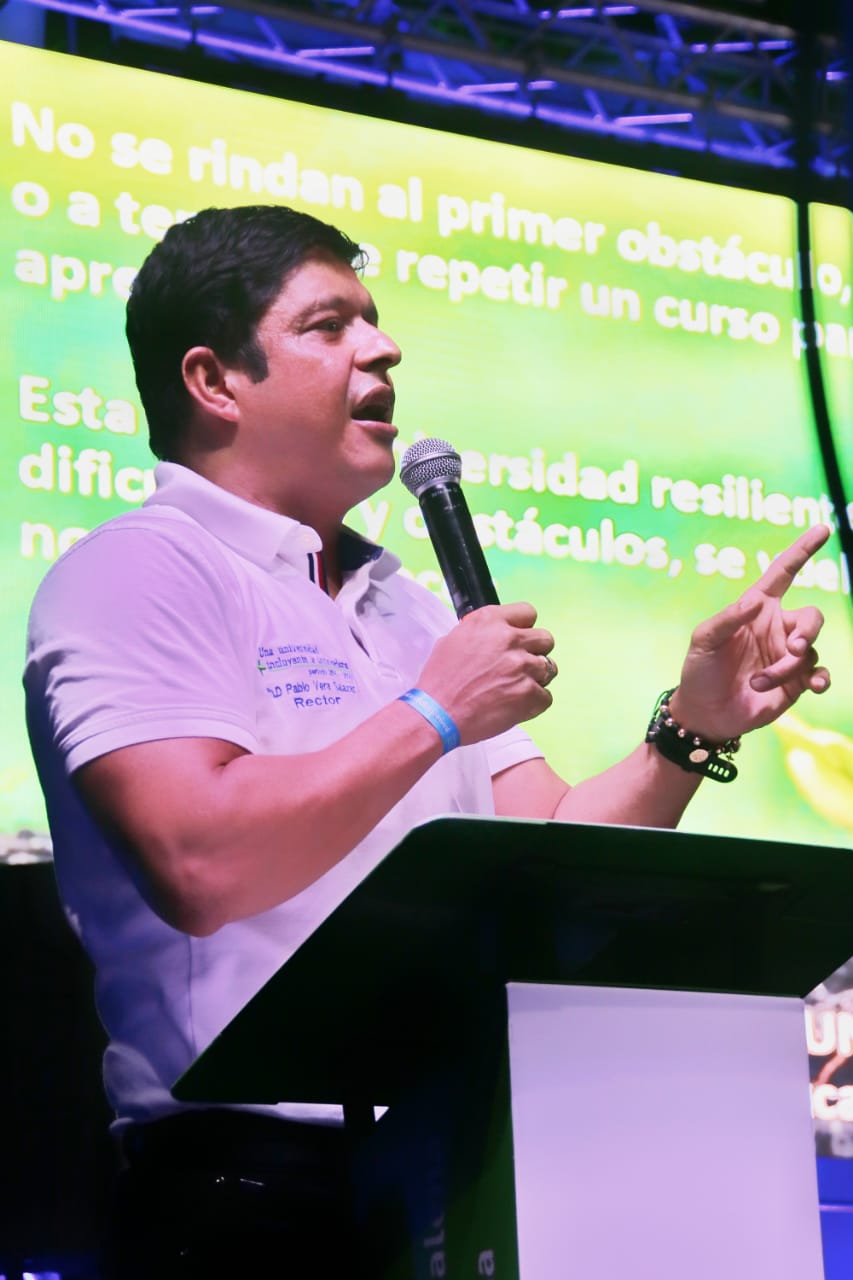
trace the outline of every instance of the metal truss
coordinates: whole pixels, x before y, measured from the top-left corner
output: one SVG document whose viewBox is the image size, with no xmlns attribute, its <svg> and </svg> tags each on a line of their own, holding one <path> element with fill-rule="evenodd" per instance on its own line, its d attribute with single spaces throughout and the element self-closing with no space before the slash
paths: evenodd
<svg viewBox="0 0 853 1280">
<path fill-rule="evenodd" d="M 803 129 L 795 72 L 798 30 L 773 16 L 781 7 L 766 0 L 739 4 L 738 12 L 715 5 L 653 0 L 632 4 L 593 3 L 541 9 L 535 0 L 229 0 L 229 5 L 189 4 L 163 6 L 154 0 L 18 0 L 77 18 L 108 24 L 116 35 L 275 70 L 285 76 L 372 86 L 421 101 L 451 103 L 506 118 L 535 121 L 588 135 L 618 137 L 782 170 L 795 168 L 797 128 Z M 812 40 L 810 129 L 812 170 L 818 178 L 846 178 L 850 170 L 846 117 L 846 72 L 840 35 L 829 28 Z"/>
</svg>

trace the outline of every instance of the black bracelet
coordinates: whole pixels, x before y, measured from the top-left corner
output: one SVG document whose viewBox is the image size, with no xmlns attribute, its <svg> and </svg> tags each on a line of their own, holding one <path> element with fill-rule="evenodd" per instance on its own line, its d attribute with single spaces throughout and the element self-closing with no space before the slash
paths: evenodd
<svg viewBox="0 0 853 1280">
<path fill-rule="evenodd" d="M 741 737 L 726 740 L 723 744 L 713 744 L 679 725 L 670 715 L 670 699 L 677 689 L 673 688 L 665 692 L 659 697 L 647 730 L 645 741 L 651 744 L 668 760 L 678 765 L 687 772 L 699 773 L 716 781 L 726 783 L 737 777 L 738 771 L 731 758 L 740 749 Z"/>
</svg>

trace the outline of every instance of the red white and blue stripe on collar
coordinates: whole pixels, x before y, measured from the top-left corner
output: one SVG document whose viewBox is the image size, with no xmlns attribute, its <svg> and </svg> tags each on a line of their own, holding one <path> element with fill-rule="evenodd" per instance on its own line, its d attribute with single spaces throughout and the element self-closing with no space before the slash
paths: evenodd
<svg viewBox="0 0 853 1280">
<path fill-rule="evenodd" d="M 366 563 L 379 559 L 382 554 L 382 548 L 356 535 L 348 534 L 345 530 L 341 535 L 339 543 L 340 564 L 343 572 L 353 572 Z M 328 583 L 323 551 L 307 552 L 308 572 L 310 580 L 328 594 Z"/>
<path fill-rule="evenodd" d="M 321 588 L 324 592 L 328 594 L 328 584 L 324 558 L 322 551 L 307 553 L 308 568 L 308 572 L 310 580 Z"/>
</svg>

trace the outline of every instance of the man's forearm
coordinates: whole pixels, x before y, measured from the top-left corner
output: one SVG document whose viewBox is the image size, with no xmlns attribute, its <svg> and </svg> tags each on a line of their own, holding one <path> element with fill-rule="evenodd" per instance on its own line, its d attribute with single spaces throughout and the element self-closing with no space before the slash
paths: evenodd
<svg viewBox="0 0 853 1280">
<path fill-rule="evenodd" d="M 395 701 L 329 748 L 299 756 L 251 754 L 224 741 L 209 739 L 177 739 L 132 745 L 95 760 L 76 774 L 77 787 L 96 821 L 121 843 L 141 872 L 141 884 L 154 910 L 173 927 L 194 935 L 208 935 L 226 923 L 270 909 L 312 884 L 356 846 L 442 755 L 442 744 L 437 732 L 409 707 Z"/>
<path fill-rule="evenodd" d="M 642 743 L 627 757 L 602 773 L 583 781 L 566 792 L 552 815 L 559 820 L 670 828 L 677 825 L 701 780 L 700 775 L 688 772 L 666 759 L 650 744 Z"/>
<path fill-rule="evenodd" d="M 495 777 L 493 784 L 496 811 L 499 815 L 535 819 L 555 819 L 564 821 L 660 827 L 675 827 L 698 786 L 700 775 L 687 772 L 661 756 L 653 746 L 643 743 L 622 761 L 575 786 L 570 786 L 541 758 L 526 761 L 510 768 Z"/>
</svg>

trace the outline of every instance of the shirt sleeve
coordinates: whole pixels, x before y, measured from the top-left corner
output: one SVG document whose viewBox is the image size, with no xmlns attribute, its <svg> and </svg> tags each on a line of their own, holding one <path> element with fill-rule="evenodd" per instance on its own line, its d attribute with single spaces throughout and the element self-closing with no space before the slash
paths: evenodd
<svg viewBox="0 0 853 1280">
<path fill-rule="evenodd" d="M 544 758 L 544 753 L 524 730 L 517 726 L 489 740 L 484 743 L 490 772 L 492 777 L 506 769 L 530 759 Z"/>
<path fill-rule="evenodd" d="M 216 737 L 252 751 L 258 750 L 255 727 L 245 708 L 253 706 L 250 685 L 252 651 L 241 635 L 241 591 L 227 558 L 193 522 L 172 517 L 147 522 L 131 517 L 106 524 L 68 550 L 44 578 L 31 613 L 25 683 L 28 699 L 70 773 L 96 757 L 124 746 L 175 737 Z"/>
</svg>

